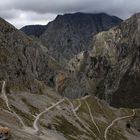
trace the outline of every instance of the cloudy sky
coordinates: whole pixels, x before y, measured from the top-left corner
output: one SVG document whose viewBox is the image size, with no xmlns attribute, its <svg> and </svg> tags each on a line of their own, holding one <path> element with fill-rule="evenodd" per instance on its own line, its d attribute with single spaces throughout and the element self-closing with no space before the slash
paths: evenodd
<svg viewBox="0 0 140 140">
<path fill-rule="evenodd" d="M 94 13 L 105 12 L 112 15 L 115 15 L 121 18 L 125 19 L 134 14 L 135 13 L 140 12 L 140 0 L 1 0 L 0 3 L 0 17 L 1 17 L 7 20 L 18 28 L 19 28 L 26 25 L 35 24 L 46 24 L 50 21 L 54 19 L 58 14 L 68 13 L 81 12 Z"/>
</svg>

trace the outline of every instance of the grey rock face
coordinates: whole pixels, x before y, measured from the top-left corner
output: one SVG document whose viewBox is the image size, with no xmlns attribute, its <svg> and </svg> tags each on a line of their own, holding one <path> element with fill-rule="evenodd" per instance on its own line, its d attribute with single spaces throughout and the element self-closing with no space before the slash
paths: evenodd
<svg viewBox="0 0 140 140">
<path fill-rule="evenodd" d="M 0 80 L 7 80 L 8 84 L 10 87 L 15 89 L 16 90 L 21 90 L 26 89 L 31 91 L 32 92 L 38 92 L 38 89 L 39 81 L 42 81 L 49 85 L 53 84 L 52 80 L 50 80 L 57 70 L 57 68 L 59 69 L 60 68 L 56 61 L 47 54 L 47 49 L 41 44 L 28 37 L 23 33 L 15 28 L 11 25 L 2 19 L 0 19 Z"/>
<path fill-rule="evenodd" d="M 86 84 L 90 87 L 88 92 L 94 94 L 99 97 L 104 99 L 112 105 L 116 107 L 139 107 L 140 105 L 139 100 L 140 102 L 140 96 L 139 92 L 140 90 L 139 86 L 140 82 L 140 41 L 140 13 L 135 15 L 118 26 L 113 28 L 108 31 L 99 33 L 94 39 L 95 43 L 94 43 L 92 52 L 90 52 L 86 59 L 83 67 L 81 62 L 84 61 L 85 57 L 81 57 L 80 59 L 76 58 L 70 61 L 69 66 L 70 71 L 76 72 L 80 73 L 83 72 L 88 82 Z M 82 65 L 83 70 L 79 69 Z"/>
<path fill-rule="evenodd" d="M 139 19 L 140 21 L 140 14 L 137 14 L 132 17 L 117 27 L 107 32 L 101 33 L 96 36 L 96 39 L 93 51 L 93 56 L 97 58 L 97 57 L 101 57 L 101 63 L 103 64 L 103 68 L 101 64 L 98 71 L 102 73 L 102 69 L 106 74 L 104 76 L 104 82 L 103 86 L 102 83 L 98 88 L 104 89 L 104 93 L 105 97 L 104 97 L 110 104 L 115 106 L 132 107 L 139 107 L 140 94 L 139 93 L 140 90 L 138 84 L 139 86 L 140 78 L 139 80 L 140 69 L 139 65 L 140 61 L 139 62 L 140 56 L 139 58 L 140 44 L 139 40 L 140 38 L 140 32 L 139 28 L 140 24 Z M 104 65 L 104 59 L 102 58 L 105 58 L 107 62 Z M 105 65 L 107 63 L 108 67 L 106 69 Z M 100 75 L 99 73 L 98 76 Z"/>
<path fill-rule="evenodd" d="M 60 15 L 53 21 L 49 23 L 47 29 L 43 35 L 40 38 L 42 41 L 47 47 L 49 49 L 49 53 L 62 64 L 65 65 L 67 61 L 74 57 L 74 56 L 82 51 L 86 51 L 86 50 L 90 49 L 90 44 L 92 40 L 93 35 L 97 34 L 97 33 L 102 31 L 107 30 L 112 27 L 119 24 L 122 20 L 116 17 L 110 16 L 106 14 L 103 13 L 99 14 L 88 14 L 80 13 L 76 13 L 74 14 L 70 14 Z"/>
</svg>

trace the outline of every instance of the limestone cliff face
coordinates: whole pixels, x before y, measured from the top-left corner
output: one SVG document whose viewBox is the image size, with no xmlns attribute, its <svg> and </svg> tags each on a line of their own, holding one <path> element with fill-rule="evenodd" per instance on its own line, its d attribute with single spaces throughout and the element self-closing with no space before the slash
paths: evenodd
<svg viewBox="0 0 140 140">
<path fill-rule="evenodd" d="M 138 85 L 140 84 L 140 52 L 140 20 L 140 14 L 137 14 L 132 17 L 117 27 L 114 28 L 107 32 L 101 33 L 99 33 L 96 37 L 92 55 L 93 58 L 99 58 L 101 59 L 96 62 L 100 64 L 98 70 L 97 76 L 104 72 L 104 82 L 103 86 L 102 84 L 98 87 L 99 89 L 104 87 L 104 93 L 105 97 L 104 98 L 111 104 L 117 106 L 134 107 L 138 107 L 139 105 L 140 95 L 139 93 L 140 89 Z"/>
<path fill-rule="evenodd" d="M 31 91 L 34 92 L 38 91 L 38 87 L 39 81 L 42 81 L 49 85 L 53 84 L 52 80 L 51 80 L 56 71 L 60 68 L 56 61 L 47 54 L 47 49 L 39 42 L 37 42 L 30 38 L 20 31 L 19 31 L 14 27 L 2 19 L 0 19 L 0 80 L 6 80 L 9 84 L 9 86 L 15 89 L 20 90 L 26 89 Z"/>
<path fill-rule="evenodd" d="M 60 15 L 53 21 L 48 24 L 47 29 L 45 32 L 40 38 L 45 45 L 46 45 L 49 50 L 49 53 L 62 64 L 65 65 L 67 61 L 74 57 L 74 56 L 82 51 L 86 51 L 86 50 L 90 49 L 90 45 L 93 35 L 97 34 L 99 32 L 107 30 L 114 26 L 119 24 L 122 20 L 116 17 L 107 15 L 107 14 L 102 13 L 98 14 L 88 14 L 80 13 L 76 13 L 74 14 L 70 14 Z"/>
<path fill-rule="evenodd" d="M 139 84 L 140 86 L 140 14 L 136 14 L 118 26 L 113 28 L 108 31 L 99 33 L 95 36 L 93 46 L 93 50 L 89 52 L 85 58 L 83 54 L 80 58 L 80 54 L 70 61 L 68 65 L 70 72 L 79 74 L 83 73 L 87 82 L 86 83 L 88 87 L 87 92 L 91 94 L 94 94 L 104 99 L 112 105 L 118 107 L 122 106 L 125 107 L 139 107 L 140 105 L 139 100 L 140 102 L 140 95 L 139 93 L 140 89 Z M 84 65 L 80 62 L 84 61 Z"/>
</svg>

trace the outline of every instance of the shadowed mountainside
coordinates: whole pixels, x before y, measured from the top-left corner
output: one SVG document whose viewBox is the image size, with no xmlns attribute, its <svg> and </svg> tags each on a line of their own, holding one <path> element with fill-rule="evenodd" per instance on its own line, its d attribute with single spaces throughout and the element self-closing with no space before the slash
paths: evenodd
<svg viewBox="0 0 140 140">
<path fill-rule="evenodd" d="M 137 91 L 139 91 L 139 64 L 140 30 L 139 25 L 140 13 L 132 17 L 118 26 L 106 32 L 99 33 L 93 42 L 93 51 L 87 52 L 89 51 L 82 52 L 71 60 L 66 68 L 62 68 L 57 61 L 48 54 L 48 50 L 39 40 L 35 40 L 27 36 L 22 32 L 18 30 L 4 20 L 0 18 L 0 99 L 0 126 L 7 126 L 11 131 L 11 140 L 44 140 L 48 139 L 63 140 L 110 140 L 139 140 L 140 136 L 140 123 L 139 119 L 140 113 L 139 109 L 129 109 L 123 108 L 117 109 L 110 106 L 103 100 L 100 100 L 92 95 L 96 95 L 114 105 L 114 106 L 135 107 L 139 106 L 138 99 L 139 101 L 139 95 Z M 122 88 L 121 79 L 125 90 L 125 96 L 122 91 Z M 136 90 L 132 94 L 131 85 L 132 81 L 132 87 Z M 127 99 L 127 95 L 132 98 Z M 122 98 L 124 99 L 122 103 Z"/>
<path fill-rule="evenodd" d="M 22 31 L 29 36 L 39 37 L 46 31 L 47 27 L 47 25 L 27 25 L 29 26 L 25 26 L 20 29 Z"/>
</svg>

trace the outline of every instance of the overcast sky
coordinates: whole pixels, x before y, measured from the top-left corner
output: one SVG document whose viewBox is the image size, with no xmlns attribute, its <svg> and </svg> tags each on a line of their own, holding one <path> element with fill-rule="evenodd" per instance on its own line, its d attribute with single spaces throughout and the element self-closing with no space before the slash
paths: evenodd
<svg viewBox="0 0 140 140">
<path fill-rule="evenodd" d="M 140 0 L 0 0 L 0 17 L 1 17 L 7 20 L 18 28 L 22 27 L 22 26 L 34 24 L 46 24 L 50 21 L 54 19 L 58 14 L 69 13 L 78 12 L 97 13 L 104 12 L 110 14 L 110 15 L 114 15 L 119 17 L 125 19 L 129 17 L 135 13 L 140 12 Z"/>
</svg>

